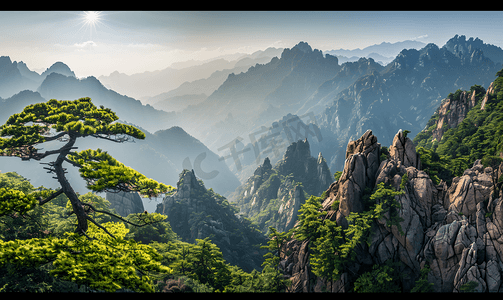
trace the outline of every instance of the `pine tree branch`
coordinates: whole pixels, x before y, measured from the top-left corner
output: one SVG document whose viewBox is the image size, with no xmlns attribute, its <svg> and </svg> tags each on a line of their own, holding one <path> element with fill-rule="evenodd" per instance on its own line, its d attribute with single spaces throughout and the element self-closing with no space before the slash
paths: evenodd
<svg viewBox="0 0 503 300">
<path fill-rule="evenodd" d="M 62 132 L 54 136 L 46 137 L 44 135 L 45 141 L 45 142 L 52 141 L 60 138 L 67 134 L 67 132 L 65 131 L 63 132 Z"/>
<path fill-rule="evenodd" d="M 61 189 L 56 192 L 50 195 L 50 196 L 43 200 L 41 199 L 39 199 L 39 204 L 40 206 L 50 201 L 63 193 L 63 190 Z"/>
<path fill-rule="evenodd" d="M 113 213 L 106 211 L 97 209 L 92 205 L 88 203 L 82 203 L 83 206 L 87 206 L 91 208 L 94 212 L 103 213 L 110 216 L 114 217 L 120 220 L 136 227 L 142 227 L 148 225 L 157 223 L 162 221 L 164 220 L 152 221 L 153 222 L 143 221 L 146 223 L 142 224 L 138 224 L 131 222 L 123 217 Z M 138 218 L 141 220 L 141 219 L 139 216 Z"/>
<path fill-rule="evenodd" d="M 115 239 L 115 236 L 109 232 L 106 228 L 102 226 L 95 221 L 91 217 L 87 216 L 86 217 L 86 218 L 98 227 L 103 230 L 114 239 Z M 87 239 L 88 238 L 90 237 L 86 235 Z M 83 234 L 85 234 L 84 232 Z"/>
</svg>

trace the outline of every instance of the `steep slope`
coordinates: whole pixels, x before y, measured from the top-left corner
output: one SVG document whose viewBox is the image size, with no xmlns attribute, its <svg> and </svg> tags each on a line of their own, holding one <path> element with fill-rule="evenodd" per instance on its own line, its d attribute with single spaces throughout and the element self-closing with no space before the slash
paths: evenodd
<svg viewBox="0 0 503 300">
<path fill-rule="evenodd" d="M 474 160 L 481 159 L 484 164 L 492 166 L 503 158 L 503 143 L 501 139 L 503 127 L 503 97 L 502 93 L 503 85 L 503 69 L 496 74 L 497 78 L 492 82 L 487 90 L 477 85 L 472 86 L 469 91 L 458 90 L 448 96 L 428 122 L 426 127 L 413 139 L 420 149 L 431 175 L 448 182 L 455 176 L 461 176 L 464 170 L 470 167 Z"/>
<path fill-rule="evenodd" d="M 331 103 L 338 93 L 348 87 L 361 77 L 370 74 L 374 71 L 380 72 L 383 68 L 380 64 L 376 63 L 372 58 L 361 58 L 356 61 L 342 64 L 340 70 L 332 79 L 328 80 L 318 87 L 318 89 L 311 95 L 297 112 L 297 114 L 303 114 L 309 112 L 320 113 L 327 105 Z"/>
<path fill-rule="evenodd" d="M 306 140 L 293 143 L 287 148 L 282 160 L 278 161 L 273 168 L 267 156 L 262 165 L 257 168 L 252 176 L 229 197 L 230 201 L 236 203 L 240 210 L 240 214 L 254 221 L 263 233 L 267 233 L 270 225 L 281 231 L 286 231 L 292 228 L 297 219 L 298 209 L 310 195 L 320 196 L 323 191 L 328 187 L 333 178 L 320 152 L 317 159 L 311 156 L 309 142 Z"/>
<path fill-rule="evenodd" d="M 220 248 L 225 260 L 230 264 L 240 266 L 245 272 L 250 272 L 254 269 L 260 270 L 263 259 L 264 250 L 260 248 L 260 244 L 265 244 L 266 240 L 248 221 L 235 215 L 237 210 L 223 197 L 216 193 L 211 189 L 207 189 L 202 181 L 197 179 L 193 171 L 185 170 L 180 174 L 176 192 L 172 195 L 166 196 L 158 206 L 156 212 L 167 215 L 172 228 L 180 237 L 184 241 L 193 243 L 197 239 L 203 239 L 207 237 Z"/>
</svg>

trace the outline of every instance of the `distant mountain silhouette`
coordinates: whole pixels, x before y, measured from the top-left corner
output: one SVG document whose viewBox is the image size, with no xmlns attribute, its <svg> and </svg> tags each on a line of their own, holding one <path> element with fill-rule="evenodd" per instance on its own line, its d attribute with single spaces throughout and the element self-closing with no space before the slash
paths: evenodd
<svg viewBox="0 0 503 300">
<path fill-rule="evenodd" d="M 7 98 L 12 96 L 22 90 L 27 89 L 33 86 L 33 82 L 29 79 L 23 76 L 17 66 L 17 62 L 12 62 L 9 56 L 0 56 L 0 98 Z"/>
<path fill-rule="evenodd" d="M 169 128 L 175 124 L 175 114 L 155 109 L 149 105 L 145 106 L 138 100 L 118 93 L 112 90 L 105 88 L 96 78 L 92 76 L 82 79 L 67 76 L 57 73 L 50 73 L 37 90 L 45 99 L 57 99 L 62 100 L 67 99 L 71 100 L 83 97 L 90 97 L 95 105 L 103 105 L 114 110 L 121 119 L 138 125 L 152 132 L 164 128 Z"/>
<path fill-rule="evenodd" d="M 404 49 L 419 49 L 427 45 L 423 42 L 408 40 L 394 43 L 384 42 L 366 47 L 362 49 L 359 48 L 351 50 L 346 49 L 342 49 L 324 51 L 324 53 L 333 55 L 338 56 L 353 57 L 354 56 L 358 58 L 363 57 L 373 57 L 376 61 L 376 54 L 390 59 L 391 60 L 397 55 Z"/>
<path fill-rule="evenodd" d="M 186 66 L 183 64 L 175 64 L 175 67 L 169 67 L 161 70 L 151 71 L 129 75 L 115 71 L 108 76 L 99 76 L 98 79 L 106 86 L 120 93 L 142 100 L 170 91 L 179 87 L 182 83 L 208 78 L 215 72 L 242 66 L 249 66 L 257 62 L 261 62 L 265 59 L 270 60 L 276 53 L 280 53 L 280 49 L 271 48 L 264 51 L 259 51 L 250 55 L 241 56 L 239 59 L 230 61 L 221 58 L 199 63 L 192 62 Z M 197 92 L 190 94 L 197 94 Z"/>
<path fill-rule="evenodd" d="M 56 73 L 61 74 L 67 76 L 76 77 L 74 73 L 67 65 L 62 62 L 56 62 L 47 69 L 41 75 L 41 76 L 44 80 L 48 75 L 52 73 Z"/>
</svg>

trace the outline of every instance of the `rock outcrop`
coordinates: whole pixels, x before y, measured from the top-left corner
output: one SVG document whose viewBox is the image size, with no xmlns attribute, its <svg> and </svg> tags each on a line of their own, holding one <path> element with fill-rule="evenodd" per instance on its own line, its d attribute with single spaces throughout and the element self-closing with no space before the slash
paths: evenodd
<svg viewBox="0 0 503 300">
<path fill-rule="evenodd" d="M 106 198 L 110 203 L 110 209 L 114 209 L 120 215 L 124 217 L 128 216 L 129 214 L 136 213 L 142 213 L 145 211 L 142 199 L 138 193 L 134 192 L 129 193 L 125 192 L 119 192 L 115 193 L 107 192 L 106 194 Z"/>
<path fill-rule="evenodd" d="M 259 166 L 245 184 L 239 187 L 231 197 L 240 209 L 240 214 L 254 221 L 265 235 L 271 225 L 280 231 L 286 231 L 292 228 L 297 220 L 298 210 L 308 197 L 312 195 L 319 196 L 330 186 L 333 178 L 321 153 L 316 158 L 311 156 L 309 143 L 306 139 L 295 142 L 288 146 L 282 160 L 278 161 L 273 168 L 270 162 L 269 158 L 265 158 L 263 164 Z"/>
<path fill-rule="evenodd" d="M 454 99 L 446 98 L 439 107 L 435 113 L 438 114 L 439 117 L 436 123 L 436 127 L 432 132 L 432 139 L 440 141 L 443 135 L 449 128 L 453 128 L 459 125 L 464 119 L 469 110 L 476 105 L 475 89 L 471 94 L 465 91 L 463 91 L 458 99 Z"/>
<path fill-rule="evenodd" d="M 216 193 L 211 189 L 206 189 L 202 181 L 196 178 L 194 171 L 185 170 L 181 173 L 177 186 L 176 192 L 165 197 L 155 211 L 168 216 L 168 220 L 174 232 L 178 234 L 182 241 L 194 243 L 196 239 L 202 239 L 209 237 L 211 241 L 219 247 L 225 260 L 232 265 L 236 265 L 248 272 L 254 269 L 259 270 L 263 260 L 264 250 L 260 249 L 258 245 L 265 243 L 265 237 L 252 228 L 250 222 L 235 215 L 236 211 L 223 196 Z"/>
<path fill-rule="evenodd" d="M 322 204 L 322 210 L 327 212 L 326 217 L 336 221 L 339 226 L 347 226 L 346 217 L 352 212 L 361 212 L 364 208 L 362 197 L 369 187 L 374 188 L 381 182 L 404 192 L 394 198 L 400 204 L 397 210 L 401 232 L 396 225 L 388 227 L 384 219 L 374 221 L 371 230 L 371 240 L 356 247 L 356 259 L 341 270 L 339 280 L 329 281 L 313 274 L 310 262 L 310 241 L 292 239 L 285 246 L 280 265 L 286 277 L 291 281 L 290 292 L 351 292 L 356 279 L 373 265 L 382 265 L 389 261 L 393 262 L 401 275 L 396 281 L 403 291 L 411 291 L 419 277 L 422 269 L 429 266 L 427 279 L 435 292 L 459 292 L 464 290 L 469 282 L 477 292 L 503 292 L 502 278 L 503 263 L 503 196 L 492 180 L 501 176 L 499 169 L 484 168 L 479 160 L 460 177 L 454 178 L 450 187 L 443 182 L 436 186 L 426 173 L 420 169 L 421 164 L 412 141 L 399 130 L 389 148 L 390 156 L 379 164 L 380 145 L 371 131 L 367 131 L 361 138 L 348 144 L 343 175 L 326 190 L 328 196 Z M 333 206 L 334 201 L 339 201 L 339 205 Z"/>
</svg>

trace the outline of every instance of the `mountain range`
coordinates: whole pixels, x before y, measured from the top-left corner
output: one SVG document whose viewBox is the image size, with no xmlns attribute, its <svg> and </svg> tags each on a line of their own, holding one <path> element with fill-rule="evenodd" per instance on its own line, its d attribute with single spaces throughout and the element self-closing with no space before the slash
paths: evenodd
<svg viewBox="0 0 503 300">
<path fill-rule="evenodd" d="M 143 101 L 147 104 L 151 104 L 160 98 L 165 98 L 162 94 L 177 88 L 182 84 L 198 80 L 202 80 L 206 79 L 216 72 L 221 70 L 226 76 L 232 72 L 240 72 L 257 63 L 267 63 L 271 58 L 280 54 L 283 49 L 272 48 L 268 48 L 248 55 L 241 54 L 237 59 L 229 60 L 223 58 L 219 58 L 202 63 L 186 64 L 176 63 L 167 68 L 160 70 L 137 73 L 129 75 L 116 71 L 107 76 L 99 76 L 98 78 L 105 86 L 118 92 Z M 189 92 L 192 94 L 197 94 L 197 92 Z M 156 99 L 149 99 L 156 96 Z"/>
<path fill-rule="evenodd" d="M 355 61 L 362 57 L 375 59 L 373 60 L 380 62 L 381 65 L 386 65 L 390 62 L 399 54 L 401 50 L 406 49 L 418 49 L 423 48 L 426 44 L 422 42 L 413 40 L 407 40 L 394 43 L 384 42 L 366 47 L 362 49 L 359 48 L 350 50 L 346 49 L 341 49 L 325 51 L 324 53 L 334 55 L 338 57 L 340 62 L 343 63 L 349 61 Z"/>
<path fill-rule="evenodd" d="M 216 152 L 235 141 L 244 144 L 253 143 L 251 136 L 258 132 L 264 135 L 271 126 L 289 113 L 301 117 L 311 113 L 315 115 L 313 122 L 319 126 L 323 142 L 319 150 L 324 153 L 331 170 L 340 170 L 344 162 L 344 145 L 350 140 L 360 136 L 369 128 L 374 128 L 374 134 L 381 140 L 391 140 L 398 129 L 403 128 L 410 130 L 412 136 L 421 131 L 441 100 L 452 90 L 469 87 L 475 83 L 487 87 L 503 61 L 500 57 L 503 49 L 482 43 L 477 39 L 456 35 L 440 48 L 434 44 L 429 44 L 419 49 L 404 49 L 386 66 L 379 65 L 371 58 L 361 58 L 357 61 L 339 64 L 337 57 L 314 50 L 304 41 L 289 49 L 284 49 L 281 57 L 274 57 L 269 63 L 256 65 L 239 74 L 231 74 L 219 88 L 196 106 L 191 106 L 179 113 L 183 116 L 180 125 Z M 482 48 L 492 52 L 491 59 L 484 55 Z M 279 152 L 285 151 L 287 145 L 283 145 Z M 400 113 L 390 115 L 391 110 Z M 227 160 L 230 167 L 233 160 Z"/>
<path fill-rule="evenodd" d="M 261 163 L 265 156 L 270 156 L 273 164 L 280 160 L 287 147 L 298 139 L 308 139 L 314 153 L 322 152 L 332 173 L 343 168 L 345 143 L 363 134 L 370 127 L 379 140 L 390 141 L 399 128 L 409 129 L 411 137 L 423 129 L 432 114 L 448 93 L 459 88 L 467 88 L 475 83 L 487 87 L 503 61 L 503 49 L 484 43 L 479 39 L 455 35 L 441 48 L 431 43 L 419 49 L 404 48 L 385 67 L 371 58 L 361 57 L 357 60 L 341 63 L 336 56 L 313 48 L 307 42 L 300 42 L 290 49 L 270 49 L 226 63 L 222 60 L 198 64 L 191 62 L 187 65 L 181 64 L 170 70 L 185 81 L 174 87 L 165 86 L 165 91 L 144 100 L 152 104 L 144 104 L 139 100 L 106 87 L 101 81 L 111 80 L 113 76 L 78 78 L 63 62 L 57 62 L 41 74 L 29 70 L 24 62 L 12 62 L 8 56 L 0 57 L 0 122 L 27 105 L 52 99 L 74 99 L 90 96 L 95 104 L 109 107 L 117 113 L 121 120 L 142 128 L 149 133 L 142 151 L 150 151 L 156 155 L 145 155 L 139 150 L 128 150 L 131 154 L 116 152 L 127 160 L 140 161 L 138 155 L 143 156 L 142 172 L 172 182 L 183 168 L 194 168 L 196 175 L 208 180 L 207 185 L 216 189 L 218 193 L 226 194 L 245 181 Z M 420 47 L 421 43 L 407 44 L 392 44 L 382 43 L 364 51 L 381 51 L 380 55 L 385 56 L 402 47 Z M 121 77 L 147 80 L 155 75 L 168 74 L 167 70 Z M 164 161 L 166 171 L 164 177 L 153 171 L 160 161 Z M 191 74 L 190 70 L 207 70 L 200 78 L 180 75 Z M 195 148 L 190 141 L 197 141 L 199 146 Z M 177 141 L 182 135 L 187 143 Z M 135 145 L 118 145 L 133 149 Z M 182 134 L 170 136 L 166 132 Z M 224 182 L 231 183 L 224 189 Z"/>
</svg>

